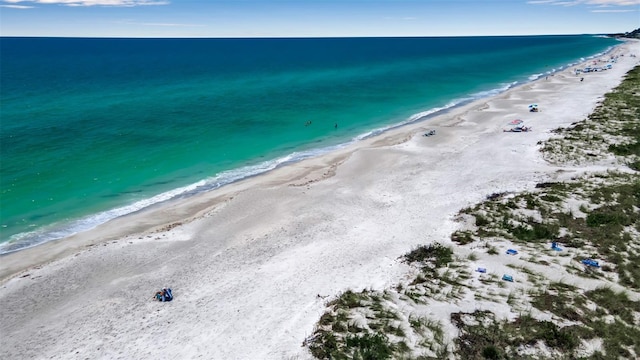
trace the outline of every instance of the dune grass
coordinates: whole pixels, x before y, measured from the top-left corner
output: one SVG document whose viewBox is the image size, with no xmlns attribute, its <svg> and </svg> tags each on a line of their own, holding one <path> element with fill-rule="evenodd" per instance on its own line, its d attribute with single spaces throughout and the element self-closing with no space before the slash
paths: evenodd
<svg viewBox="0 0 640 360">
<path fill-rule="evenodd" d="M 464 214 L 483 219 L 476 222 L 475 231 L 465 230 L 465 236 L 479 241 L 488 237 L 506 239 L 514 243 L 528 246 L 535 244 L 548 247 L 553 242 L 561 243 L 565 247 L 577 250 L 583 249 L 574 259 L 576 266 L 581 267 L 580 261 L 584 258 L 596 258 L 608 264 L 602 270 L 616 272 L 621 285 L 640 290 L 640 186 L 640 173 L 607 172 L 582 176 L 566 183 L 543 184 L 534 192 L 495 197 L 475 206 L 464 210 Z M 581 202 L 590 206 L 581 206 L 579 215 L 571 209 L 570 202 Z M 588 277 L 597 277 L 602 271 L 581 272 Z M 487 253 L 497 254 L 490 244 Z"/>
<path fill-rule="evenodd" d="M 458 260 L 453 258 L 453 250 L 437 243 L 427 246 L 420 246 L 402 257 L 407 263 L 414 264 L 421 269 L 420 274 L 408 284 L 383 292 L 368 290 L 357 292 L 348 290 L 327 304 L 328 310 L 321 317 L 314 332 L 304 343 L 314 357 L 322 359 L 351 359 L 430 358 L 424 353 L 431 354 L 433 358 L 441 358 L 448 351 L 444 339 L 442 325 L 426 316 L 398 310 L 399 303 L 406 302 L 405 308 L 418 304 L 424 304 L 433 298 L 446 299 L 459 298 L 463 286 L 458 278 L 466 276 L 466 271 L 452 272 L 447 270 L 447 266 L 454 266 Z M 422 339 L 416 344 L 412 344 L 414 350 L 406 343 L 415 338 Z"/>
<path fill-rule="evenodd" d="M 606 95 L 602 102 L 586 120 L 575 123 L 570 127 L 557 129 L 555 132 L 558 136 L 545 142 L 542 147 L 543 153 L 547 160 L 558 163 L 586 163 L 603 160 L 609 157 L 616 157 L 633 170 L 640 171 L 640 97 L 637 91 L 640 80 L 640 67 L 637 66 L 627 73 L 624 81 L 615 89 Z"/>
<path fill-rule="evenodd" d="M 555 352 L 555 358 L 573 350 L 578 346 L 579 341 L 572 333 L 572 327 L 561 327 L 550 321 L 540 321 L 527 314 L 520 315 L 515 321 L 498 320 L 493 313 L 486 311 L 476 311 L 472 313 L 451 313 L 451 321 L 459 329 L 461 334 L 456 339 L 457 350 L 456 355 L 462 359 L 494 359 L 527 358 L 519 353 L 518 349 L 525 346 L 534 346 L 539 343 L 543 343 Z"/>
</svg>

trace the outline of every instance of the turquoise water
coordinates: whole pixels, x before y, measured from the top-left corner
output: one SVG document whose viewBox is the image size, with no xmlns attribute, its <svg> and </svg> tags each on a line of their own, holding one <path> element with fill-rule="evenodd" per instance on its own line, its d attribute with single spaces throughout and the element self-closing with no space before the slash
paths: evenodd
<svg viewBox="0 0 640 360">
<path fill-rule="evenodd" d="M 0 254 L 89 229 L 110 219 L 171 198 L 214 189 L 224 184 L 320 153 L 467 100 L 492 94 L 600 53 L 617 44 L 616 40 L 591 36 L 534 36 L 518 37 L 279 39 L 84 39 L 62 38 L 0 38 L 0 206 Z"/>
</svg>

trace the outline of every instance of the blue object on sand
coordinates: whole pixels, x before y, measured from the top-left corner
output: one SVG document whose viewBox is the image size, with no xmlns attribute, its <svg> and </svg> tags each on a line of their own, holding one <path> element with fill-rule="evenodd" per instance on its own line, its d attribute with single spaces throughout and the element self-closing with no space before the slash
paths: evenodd
<svg viewBox="0 0 640 360">
<path fill-rule="evenodd" d="M 477 268 L 477 272 L 484 273 L 486 273 L 486 268 L 479 268 L 481 267 Z"/>
<path fill-rule="evenodd" d="M 505 252 L 507 253 L 505 254 L 514 255 L 518 254 L 518 251 L 513 249 L 509 249 Z"/>
<path fill-rule="evenodd" d="M 502 279 L 506 281 L 513 282 L 513 277 L 510 275 L 504 274 L 502 278 Z"/>
<path fill-rule="evenodd" d="M 562 251 L 562 247 L 561 249 L 556 242 L 552 242 L 552 244 L 551 249 L 557 251 Z"/>
<path fill-rule="evenodd" d="M 600 266 L 598 262 L 592 259 L 583 259 L 581 262 L 586 265 L 589 266 L 599 268 Z"/>
</svg>

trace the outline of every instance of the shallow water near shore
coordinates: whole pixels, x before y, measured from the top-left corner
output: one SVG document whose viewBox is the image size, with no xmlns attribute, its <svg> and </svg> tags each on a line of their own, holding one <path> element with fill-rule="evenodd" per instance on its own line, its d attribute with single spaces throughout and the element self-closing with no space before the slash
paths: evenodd
<svg viewBox="0 0 640 360">
<path fill-rule="evenodd" d="M 64 39 L 2 38 L 0 75 L 2 102 L 0 132 L 1 201 L 0 222 L 2 228 L 0 254 L 91 228 L 106 221 L 168 199 L 204 191 L 319 153 L 469 99 L 490 95 L 600 53 L 618 42 L 613 39 L 590 36 L 542 36 L 528 37 L 307 39 Z"/>
</svg>

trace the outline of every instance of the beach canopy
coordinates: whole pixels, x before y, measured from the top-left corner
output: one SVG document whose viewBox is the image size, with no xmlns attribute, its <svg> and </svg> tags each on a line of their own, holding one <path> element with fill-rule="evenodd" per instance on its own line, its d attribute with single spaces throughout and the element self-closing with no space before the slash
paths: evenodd
<svg viewBox="0 0 640 360">
<path fill-rule="evenodd" d="M 530 103 L 529 108 L 536 108 L 539 106 L 536 104 L 531 104 Z"/>
</svg>

